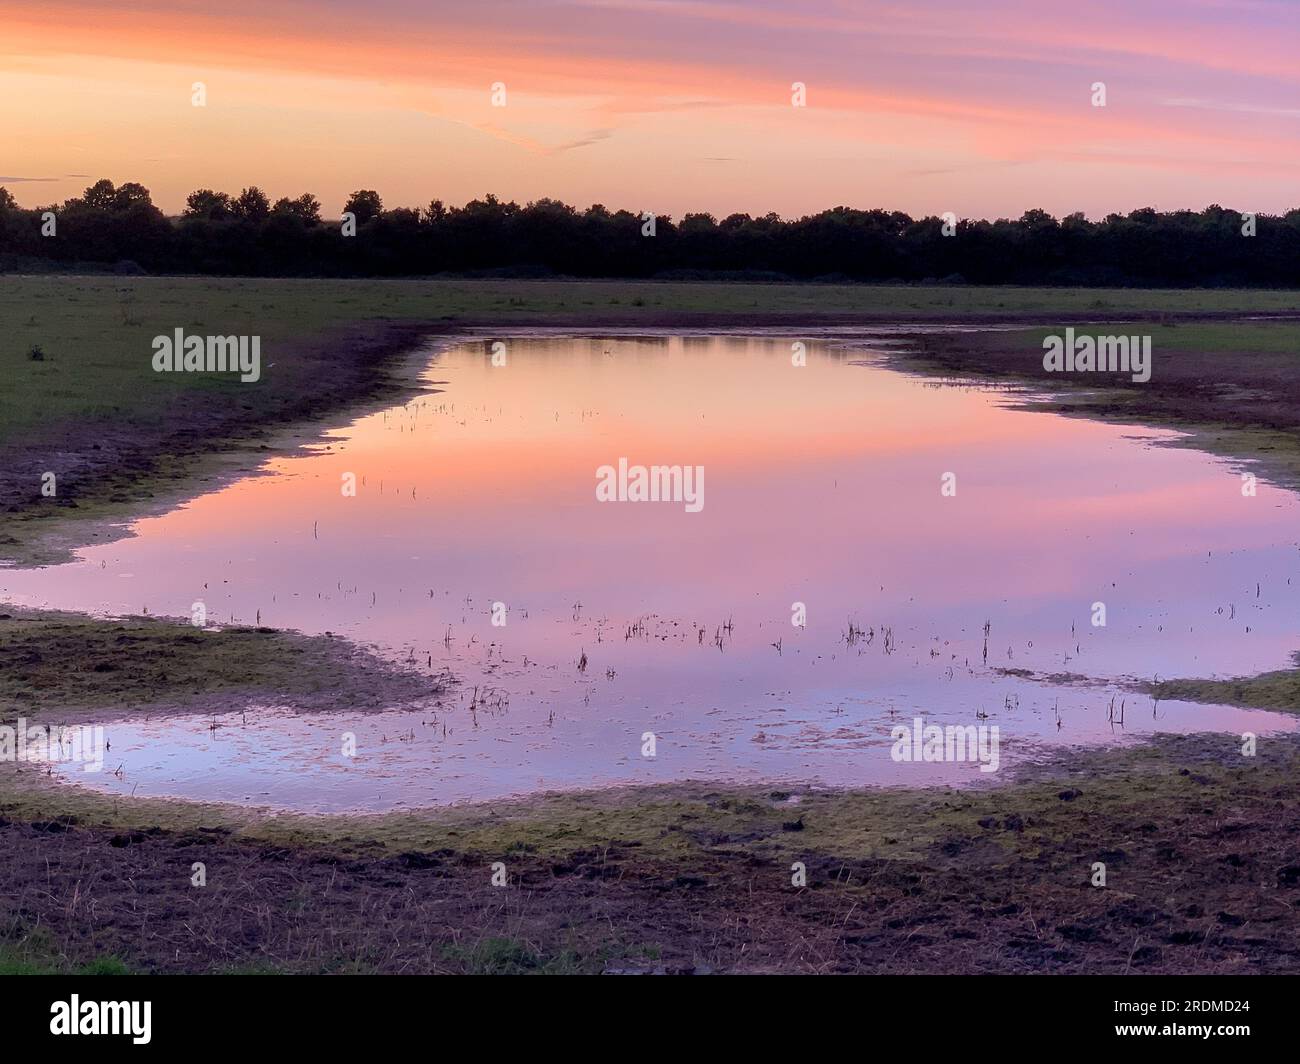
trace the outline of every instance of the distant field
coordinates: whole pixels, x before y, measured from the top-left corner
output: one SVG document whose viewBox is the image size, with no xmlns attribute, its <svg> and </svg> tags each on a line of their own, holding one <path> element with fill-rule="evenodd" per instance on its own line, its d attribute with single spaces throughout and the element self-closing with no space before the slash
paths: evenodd
<svg viewBox="0 0 1300 1064">
<path fill-rule="evenodd" d="M 291 350 L 259 389 L 199 375 L 159 375 L 149 371 L 150 339 L 178 327 L 209 333 L 248 333 L 262 336 L 265 361 L 274 361 L 283 343 L 368 318 L 539 322 L 547 319 L 662 322 L 667 316 L 720 315 L 743 321 L 749 315 L 855 315 L 929 320 L 1059 316 L 1063 322 L 1085 315 L 1121 318 L 1126 315 L 1300 312 L 1300 292 L 1242 290 L 1138 290 L 533 281 L 271 280 L 38 276 L 5 278 L 0 286 L 0 368 L 6 386 L 0 393 L 0 448 L 27 431 L 67 417 L 146 415 L 178 391 L 233 392 L 255 406 L 274 398 L 280 387 L 297 388 Z M 32 345 L 41 345 L 47 360 L 33 363 L 27 356 Z"/>
</svg>

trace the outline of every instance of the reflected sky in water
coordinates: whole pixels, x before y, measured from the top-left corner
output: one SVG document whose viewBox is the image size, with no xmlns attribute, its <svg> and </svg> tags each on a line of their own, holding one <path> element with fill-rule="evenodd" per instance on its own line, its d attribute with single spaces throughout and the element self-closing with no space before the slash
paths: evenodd
<svg viewBox="0 0 1300 1064">
<path fill-rule="evenodd" d="M 1286 715 L 1152 701 L 1108 686 L 1053 686 L 996 670 L 1081 674 L 1097 679 L 1244 674 L 1284 666 L 1300 644 L 1300 504 L 1264 483 L 1252 499 L 1229 464 L 1189 449 L 1157 446 L 1175 433 L 1101 424 L 1012 407 L 1004 393 L 932 383 L 884 368 L 878 353 L 901 337 L 886 330 L 845 335 L 534 337 L 506 340 L 506 365 L 492 365 L 490 338 L 439 350 L 425 377 L 438 390 L 331 432 L 326 442 L 134 527 L 134 538 L 85 550 L 68 566 L 0 573 L 5 598 L 60 609 L 187 616 L 201 599 L 212 619 L 344 634 L 425 672 L 450 669 L 460 682 L 444 699 L 377 715 L 296 716 L 266 705 L 224 718 L 129 719 L 109 726 L 111 773 L 88 781 L 116 791 L 319 810 L 374 810 L 596 785 L 690 779 L 902 784 L 986 780 L 974 764 L 899 764 L 890 759 L 890 727 L 923 715 L 928 723 L 998 725 L 1003 769 L 1054 744 L 1123 741 L 1155 731 L 1266 731 L 1294 726 Z M 596 468 L 619 461 L 705 467 L 704 505 L 597 502 Z M 359 757 L 341 757 L 343 732 L 356 733 Z M 791 342 L 807 342 L 807 366 L 791 365 Z M 656 733 L 657 758 L 641 757 L 643 733 Z M 1107 626 L 1091 625 L 1093 602 L 1106 603 Z M 1112 697 L 1124 701 L 1124 727 L 1110 721 Z M 340 493 L 345 473 L 356 474 L 356 498 Z M 492 603 L 505 603 L 505 626 L 492 625 Z M 947 472 L 957 475 L 955 497 L 939 490 Z M 806 606 L 806 627 L 791 625 L 796 602 Z"/>
</svg>

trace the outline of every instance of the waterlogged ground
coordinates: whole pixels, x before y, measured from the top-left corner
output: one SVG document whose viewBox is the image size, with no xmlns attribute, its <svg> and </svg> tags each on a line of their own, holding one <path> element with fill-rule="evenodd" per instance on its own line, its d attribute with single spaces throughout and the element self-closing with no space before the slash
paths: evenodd
<svg viewBox="0 0 1300 1064">
<path fill-rule="evenodd" d="M 1288 715 L 1147 699 L 1118 687 L 1126 678 L 1246 674 L 1284 666 L 1300 644 L 1300 503 L 1266 484 L 1244 497 L 1238 471 L 1197 451 L 1159 446 L 1177 435 L 1016 409 L 1001 392 L 938 385 L 884 368 L 879 353 L 909 339 L 906 328 L 848 334 L 482 338 L 431 353 L 431 393 L 338 430 L 309 454 L 271 460 L 258 474 L 134 526 L 135 537 L 83 551 L 72 565 L 0 573 L 3 597 L 26 605 L 107 613 L 189 614 L 202 601 L 210 619 L 343 634 L 427 673 L 454 672 L 454 693 L 394 712 L 300 715 L 265 705 L 220 716 L 128 715 L 107 723 L 109 772 L 64 774 L 102 790 L 321 811 L 378 810 L 598 785 L 701 779 L 858 785 L 988 781 L 1053 744 L 1110 743 L 1162 732 L 1266 732 L 1294 727 Z M 890 728 L 922 716 L 926 724 L 998 726 L 999 772 L 971 763 L 897 763 Z M 703 504 L 597 502 L 597 468 L 628 463 L 704 466 Z M 1102 683 L 1051 684 L 1001 670 L 1084 675 Z M 792 366 L 792 342 L 807 344 L 807 366 Z M 505 365 L 493 365 L 492 343 L 505 339 Z M 656 736 L 656 757 L 642 757 L 645 732 Z M 1094 603 L 1105 603 L 1106 626 L 1093 626 Z M 941 492 L 944 474 L 955 474 L 956 494 Z M 356 758 L 343 756 L 347 732 L 355 736 Z M 355 473 L 355 498 L 340 488 Z"/>
</svg>

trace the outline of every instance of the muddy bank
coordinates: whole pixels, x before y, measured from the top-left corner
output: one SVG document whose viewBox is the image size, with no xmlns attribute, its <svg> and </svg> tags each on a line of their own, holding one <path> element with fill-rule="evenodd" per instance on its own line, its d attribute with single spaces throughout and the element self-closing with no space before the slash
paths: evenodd
<svg viewBox="0 0 1300 1064">
<path fill-rule="evenodd" d="M 1045 373 L 1042 340 L 1049 330 L 1033 329 L 978 333 L 930 333 L 886 357 L 897 368 L 955 380 L 1002 384 L 1021 393 L 1026 405 L 1071 416 L 1176 429 L 1190 434 L 1185 444 L 1238 462 L 1290 489 L 1300 489 L 1300 365 L 1294 353 L 1298 333 L 1278 318 L 1267 324 L 1261 318 L 1197 327 L 1192 317 L 1180 316 L 1176 322 L 1166 316 L 1137 330 L 1153 335 L 1151 380 L 1137 383 L 1123 373 Z"/>
<path fill-rule="evenodd" d="M 330 820 L 223 821 L 166 805 L 88 800 L 59 812 L 58 789 L 40 817 L 0 787 L 0 963 L 51 968 L 119 964 L 133 971 L 717 971 L 728 972 L 1248 973 L 1300 971 L 1300 803 L 1294 792 L 1300 745 L 1293 737 L 1262 742 L 1257 757 L 1242 757 L 1232 736 L 1163 737 L 1149 747 L 1068 754 L 1012 785 L 980 791 L 886 791 L 806 794 L 693 786 L 568 796 L 440 814 Z M 503 863 L 508 885 L 492 885 L 494 862 Z M 791 883 L 796 861 L 807 871 L 804 886 Z M 1106 886 L 1093 886 L 1098 862 L 1106 865 Z M 195 864 L 203 866 L 206 886 L 194 886 Z"/>
<path fill-rule="evenodd" d="M 1300 654 L 1296 654 L 1297 668 L 1272 671 L 1255 676 L 1224 679 L 1180 679 L 1159 681 L 1141 684 L 1138 688 L 1156 698 L 1272 709 L 1300 713 Z"/>
<path fill-rule="evenodd" d="M 1294 668 L 1270 671 L 1256 675 L 1219 679 L 1188 678 L 1149 681 L 1132 678 L 1116 681 L 1101 679 L 1070 672 L 1042 673 L 1020 668 L 998 668 L 996 673 L 1053 685 L 1083 688 L 1101 688 L 1115 683 L 1158 700 L 1179 701 L 1300 713 L 1300 652 L 1294 655 L 1297 664 Z"/>
<path fill-rule="evenodd" d="M 105 722 L 128 713 L 228 712 L 252 705 L 274 705 L 310 711 L 379 709 L 425 701 L 446 692 L 451 679 L 430 669 L 402 669 L 343 639 L 258 627 L 202 628 L 176 620 L 141 617 L 98 619 L 70 613 L 20 610 L 0 603 L 0 723 L 20 715 L 44 720 Z"/>
<path fill-rule="evenodd" d="M 106 542 L 123 534 L 120 524 L 177 505 L 203 481 L 210 483 L 250 471 L 272 454 L 315 437 L 328 418 L 379 403 L 394 401 L 417 392 L 416 374 L 405 357 L 424 340 L 447 330 L 435 324 L 371 320 L 273 346 L 264 356 L 268 365 L 264 386 L 225 384 L 226 390 L 198 386 L 158 393 L 145 413 L 132 415 L 88 409 L 55 412 L 40 428 L 0 442 L 0 563 L 28 565 L 68 561 L 72 550 L 89 542 Z M 57 474 L 55 497 L 42 496 L 42 478 L 46 470 Z"/>
</svg>

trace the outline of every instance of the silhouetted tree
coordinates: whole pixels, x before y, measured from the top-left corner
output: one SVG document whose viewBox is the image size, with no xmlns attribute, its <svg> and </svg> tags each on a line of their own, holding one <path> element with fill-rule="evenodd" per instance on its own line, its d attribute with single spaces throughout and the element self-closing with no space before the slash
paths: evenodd
<svg viewBox="0 0 1300 1064">
<path fill-rule="evenodd" d="M 255 186 L 251 186 L 242 190 L 238 197 L 231 202 L 231 210 L 234 216 L 247 221 L 258 222 L 264 221 L 269 215 L 271 210 L 269 199 L 261 189 Z"/>
<path fill-rule="evenodd" d="M 321 206 L 319 201 L 313 194 L 305 193 L 295 199 L 283 198 L 276 201 L 273 209 L 274 213 L 294 217 L 309 226 L 319 224 Z"/>
<path fill-rule="evenodd" d="M 940 217 L 913 218 L 901 212 L 841 206 L 799 218 L 733 213 L 718 221 L 708 213 L 689 213 L 676 223 L 668 216 L 656 216 L 654 236 L 644 236 L 642 214 L 596 204 L 582 211 L 547 197 L 521 206 L 489 194 L 456 208 L 434 199 L 423 209 L 385 209 L 377 192 L 360 189 L 346 203 L 361 224 L 354 238 L 321 224 L 319 199 L 308 193 L 269 205 L 265 192 L 251 185 L 236 196 L 203 188 L 191 194 L 180 219 L 165 219 L 141 184 L 100 180 L 59 207 L 59 239 L 41 239 L 39 210 L 23 210 L 6 189 L 0 189 L 0 270 L 13 270 L 43 259 L 77 268 L 100 263 L 126 268 L 125 260 L 152 271 L 245 275 L 403 276 L 491 271 L 527 275 L 889 281 L 1088 285 L 1300 285 L 1300 208 L 1280 217 L 1258 214 L 1250 237 L 1242 213 L 1216 204 L 1201 211 L 1160 212 L 1148 207 L 1092 222 L 1079 212 L 1058 220 L 1042 209 L 1027 210 L 1017 219 L 961 220 L 949 236 Z"/>
<path fill-rule="evenodd" d="M 363 225 L 383 212 L 382 200 L 378 193 L 372 190 L 359 190 L 352 193 L 344 207 L 344 213 L 353 213 L 358 226 Z"/>
<path fill-rule="evenodd" d="M 228 194 L 207 189 L 199 189 L 188 196 L 184 217 L 201 218 L 214 221 L 223 220 L 232 216 L 232 201 Z"/>
<path fill-rule="evenodd" d="M 153 207 L 150 191 L 139 183 L 129 182 L 118 187 L 112 200 L 112 210 L 128 210 L 134 207 Z"/>
<path fill-rule="evenodd" d="M 116 206 L 118 193 L 112 181 L 105 179 L 101 179 L 85 190 L 81 198 L 81 203 L 92 210 L 111 210 Z"/>
</svg>

